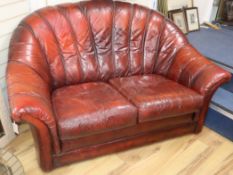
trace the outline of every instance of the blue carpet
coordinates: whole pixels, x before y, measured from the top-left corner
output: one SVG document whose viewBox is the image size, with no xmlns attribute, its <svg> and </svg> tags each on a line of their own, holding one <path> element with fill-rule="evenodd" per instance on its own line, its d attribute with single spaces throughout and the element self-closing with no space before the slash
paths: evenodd
<svg viewBox="0 0 233 175">
<path fill-rule="evenodd" d="M 201 30 L 196 32 L 189 33 L 187 36 L 191 44 L 204 55 L 209 58 L 217 62 L 233 69 L 233 31 L 228 29 L 214 30 L 210 28 L 201 28 Z"/>
<path fill-rule="evenodd" d="M 213 109 L 209 109 L 205 123 L 206 126 L 211 129 L 223 136 L 233 141 L 233 120 L 230 119 L 215 111 Z"/>
<path fill-rule="evenodd" d="M 229 26 L 224 25 L 220 26 L 224 29 L 231 30 L 233 31 L 233 26 Z"/>
<path fill-rule="evenodd" d="M 220 30 L 214 30 L 210 28 L 203 28 L 199 31 L 190 33 L 187 35 L 190 42 L 200 52 L 205 56 L 212 60 L 229 68 L 233 69 L 233 27 L 224 27 Z M 227 138 L 233 141 L 233 120 L 225 116 L 214 110 L 209 108 L 209 109 L 205 123 L 206 126 L 222 135 Z M 230 82 L 222 86 L 213 97 L 212 101 L 223 109 L 227 111 L 232 111 L 233 107 L 232 95 L 233 91 L 233 78 Z"/>
<path fill-rule="evenodd" d="M 219 88 L 214 95 L 211 101 L 214 104 L 218 106 L 222 109 L 232 114 L 233 114 L 233 93 L 222 88 Z"/>
<path fill-rule="evenodd" d="M 233 93 L 233 74 L 232 77 L 229 83 L 227 83 L 223 85 L 222 84 L 222 88 L 232 93 Z M 232 105 L 233 105 L 233 104 L 232 103 Z"/>
</svg>

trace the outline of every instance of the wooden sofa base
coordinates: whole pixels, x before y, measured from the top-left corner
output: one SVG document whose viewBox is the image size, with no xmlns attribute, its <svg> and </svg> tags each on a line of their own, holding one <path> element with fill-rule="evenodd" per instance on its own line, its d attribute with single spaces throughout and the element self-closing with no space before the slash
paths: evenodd
<svg viewBox="0 0 233 175">
<path fill-rule="evenodd" d="M 59 167 L 64 165 L 83 160 L 88 159 L 107 154 L 121 151 L 134 147 L 140 146 L 154 142 L 163 140 L 191 133 L 195 133 L 195 129 L 197 125 L 198 124 L 194 122 L 192 123 L 181 126 L 180 127 L 168 130 L 163 130 L 159 131 L 157 130 L 126 138 L 117 140 L 103 144 L 81 148 L 76 150 L 65 153 L 58 155 L 53 156 L 54 162 L 55 169 L 55 167 Z"/>
</svg>

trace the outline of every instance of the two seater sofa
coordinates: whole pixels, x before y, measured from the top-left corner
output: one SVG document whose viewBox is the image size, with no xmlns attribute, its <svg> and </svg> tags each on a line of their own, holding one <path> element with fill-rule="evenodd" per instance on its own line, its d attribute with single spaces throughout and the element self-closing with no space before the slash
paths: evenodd
<svg viewBox="0 0 233 175">
<path fill-rule="evenodd" d="M 211 97 L 219 86 L 230 79 L 230 74 L 206 59 L 192 47 L 179 29 L 169 20 L 157 12 L 141 6 L 127 3 L 108 0 L 93 0 L 48 7 L 39 10 L 26 17 L 17 27 L 12 37 L 9 50 L 9 59 L 7 71 L 7 85 L 12 117 L 16 122 L 26 122 L 30 124 L 38 153 L 40 166 L 45 171 L 70 163 L 114 152 L 149 143 L 190 133 L 197 133 L 201 131 Z"/>
</svg>

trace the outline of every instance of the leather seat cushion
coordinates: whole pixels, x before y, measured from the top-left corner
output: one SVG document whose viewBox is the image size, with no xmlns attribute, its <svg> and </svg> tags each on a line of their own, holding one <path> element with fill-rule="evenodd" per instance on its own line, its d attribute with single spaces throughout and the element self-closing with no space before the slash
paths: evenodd
<svg viewBox="0 0 233 175">
<path fill-rule="evenodd" d="M 176 116 L 182 114 L 194 112 L 199 110 L 203 103 L 203 96 L 194 91 L 183 86 L 182 85 L 170 80 L 158 75 L 137 75 L 139 76 L 124 77 L 112 79 L 111 78 L 110 83 L 130 101 L 138 108 L 138 112 L 139 122 L 143 122 L 148 121 L 160 119 L 162 118 Z"/>
<path fill-rule="evenodd" d="M 137 109 L 132 104 L 113 88 L 109 84 L 99 82 L 95 83 L 86 83 L 78 85 L 69 86 L 58 89 L 54 92 L 52 98 L 54 111 L 56 115 L 56 119 L 58 124 L 59 135 L 62 140 L 69 139 L 77 138 L 85 136 L 109 131 L 128 127 L 136 124 L 137 118 Z"/>
</svg>

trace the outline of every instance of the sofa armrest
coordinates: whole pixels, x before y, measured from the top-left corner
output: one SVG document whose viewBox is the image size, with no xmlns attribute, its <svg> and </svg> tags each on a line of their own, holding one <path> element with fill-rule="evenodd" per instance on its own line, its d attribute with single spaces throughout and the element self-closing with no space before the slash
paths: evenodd
<svg viewBox="0 0 233 175">
<path fill-rule="evenodd" d="M 204 57 L 195 49 L 190 45 L 187 45 L 179 50 L 176 55 L 173 63 L 169 70 L 168 74 L 168 78 L 172 79 L 186 86 L 187 87 L 191 88 L 201 94 L 206 98 L 211 98 L 211 97 L 216 89 L 222 84 L 230 80 L 231 76 L 231 74 L 208 60 Z"/>
<path fill-rule="evenodd" d="M 224 83 L 230 80 L 231 74 L 213 63 L 201 55 L 198 51 L 188 44 L 180 49 L 177 53 L 172 64 L 169 69 L 167 77 L 185 86 L 194 90 L 200 94 L 204 96 L 204 101 L 203 105 L 198 114 L 198 120 L 195 132 L 198 133 L 202 130 L 209 104 L 212 97 L 217 88 Z"/>
<path fill-rule="evenodd" d="M 31 116 L 37 119 L 46 124 L 50 131 L 53 138 L 56 149 L 58 150 L 59 146 L 57 136 L 57 128 L 54 116 L 50 97 L 51 97 L 49 84 L 45 82 L 41 76 L 34 70 L 30 67 L 25 64 L 15 61 L 11 61 L 8 63 L 7 74 L 7 85 L 8 95 L 12 118 L 17 122 L 20 122 L 24 120 L 24 116 Z"/>
<path fill-rule="evenodd" d="M 12 112 L 12 117 L 15 121 L 20 122 L 22 115 L 26 114 L 30 114 L 39 119 L 43 121 L 50 126 L 54 125 L 54 121 L 53 112 L 51 111 L 50 92 L 49 86 L 43 80 L 33 69 L 26 65 L 22 63 L 12 61 L 8 63 L 7 74 L 7 81 L 8 95 L 11 108 Z"/>
</svg>

